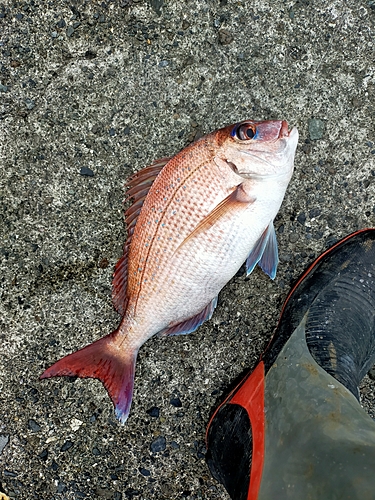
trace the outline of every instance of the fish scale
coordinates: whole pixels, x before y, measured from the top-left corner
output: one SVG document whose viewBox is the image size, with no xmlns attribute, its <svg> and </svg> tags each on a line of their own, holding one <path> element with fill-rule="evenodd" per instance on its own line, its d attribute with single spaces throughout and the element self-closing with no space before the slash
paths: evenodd
<svg viewBox="0 0 375 500">
<path fill-rule="evenodd" d="M 188 168 L 179 165 L 178 157 L 171 162 L 165 167 L 167 171 L 163 177 L 159 177 L 154 183 L 150 191 L 138 220 L 137 226 L 132 237 L 132 246 L 129 254 L 130 270 L 130 276 L 137 276 L 136 281 L 130 278 L 128 285 L 129 295 L 138 295 L 143 288 L 148 288 L 144 281 L 144 276 L 151 276 L 157 272 L 159 283 L 164 281 L 166 276 L 178 272 L 179 261 L 173 258 L 175 252 L 178 247 L 217 202 L 228 194 L 218 168 L 213 162 L 209 163 L 209 158 L 200 155 L 196 160 L 196 165 L 192 165 Z M 146 228 L 147 222 L 150 222 L 148 214 L 151 209 L 162 214 L 160 219 L 151 219 L 151 224 Z M 138 278 L 141 259 L 147 262 L 142 269 L 142 279 Z M 146 295 L 159 290 L 155 279 L 153 290 L 144 290 Z M 148 246 L 147 235 L 152 234 L 152 244 Z M 157 296 L 152 295 L 152 300 L 158 300 Z M 189 193 L 189 198 L 184 195 L 185 191 Z M 204 170 L 205 178 L 203 178 L 201 170 Z M 207 180 L 210 186 L 207 190 Z M 172 183 L 168 178 L 172 176 Z M 169 189 L 173 185 L 175 189 Z"/>
<path fill-rule="evenodd" d="M 286 121 L 268 121 L 260 122 L 247 120 L 211 133 L 192 144 L 172 158 L 164 158 L 136 173 L 128 181 L 128 197 L 134 201 L 125 214 L 128 237 L 124 247 L 124 253 L 115 268 L 112 297 L 115 308 L 123 317 L 117 330 L 89 345 L 63 358 L 46 370 L 41 377 L 64 376 L 94 377 L 102 381 L 114 403 L 116 416 L 124 424 L 129 414 L 133 391 L 136 359 L 140 346 L 154 334 L 167 336 L 191 333 L 211 317 L 216 306 L 219 292 L 245 262 L 249 274 L 257 264 L 273 279 L 275 275 L 278 261 L 277 242 L 272 222 L 280 206 L 293 171 L 293 165 L 298 136 L 296 128 L 289 132 Z"/>
</svg>

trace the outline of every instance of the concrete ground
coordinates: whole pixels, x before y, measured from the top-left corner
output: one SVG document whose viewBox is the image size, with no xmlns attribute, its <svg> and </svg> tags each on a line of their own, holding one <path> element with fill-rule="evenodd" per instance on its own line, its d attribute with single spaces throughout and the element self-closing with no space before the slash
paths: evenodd
<svg viewBox="0 0 375 500">
<path fill-rule="evenodd" d="M 226 0 L 10 1 L 0 3 L 0 288 L 0 490 L 15 499 L 228 499 L 224 489 L 211 476 L 205 462 L 205 426 L 227 387 L 247 368 L 252 368 L 271 335 L 289 287 L 307 265 L 334 241 L 357 229 L 375 225 L 374 44 L 375 1 L 369 0 L 292 1 L 270 0 Z M 201 134 L 246 118 L 257 119 L 281 118 L 298 127 L 300 136 L 295 172 L 275 223 L 281 257 L 274 283 L 258 269 L 247 280 L 241 271 L 222 291 L 214 317 L 193 334 L 169 339 L 152 338 L 142 347 L 138 359 L 133 406 L 127 425 L 118 425 L 107 393 L 99 381 L 56 379 L 40 382 L 38 376 L 55 360 L 114 330 L 120 320 L 111 303 L 111 276 L 126 237 L 122 215 L 123 185 L 129 175 L 157 158 L 174 154 Z M 362 389 L 363 400 L 370 413 L 375 409 L 374 384 L 367 376 Z"/>
</svg>

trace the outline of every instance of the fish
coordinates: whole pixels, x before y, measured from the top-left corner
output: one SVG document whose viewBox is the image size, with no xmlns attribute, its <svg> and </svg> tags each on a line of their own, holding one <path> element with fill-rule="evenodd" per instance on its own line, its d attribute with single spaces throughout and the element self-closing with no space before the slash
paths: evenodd
<svg viewBox="0 0 375 500">
<path fill-rule="evenodd" d="M 298 133 L 295 127 L 289 130 L 286 120 L 271 120 L 263 121 L 245 120 L 207 134 L 186 147 L 175 156 L 161 159 L 132 175 L 127 182 L 127 200 L 134 200 L 125 213 L 127 235 L 123 255 L 116 264 L 113 277 L 112 298 L 114 306 L 122 318 L 119 326 L 115 331 L 64 357 L 43 372 L 41 379 L 59 376 L 73 376 L 99 379 L 105 387 L 114 405 L 116 418 L 124 424 L 129 416 L 134 387 L 135 367 L 138 352 L 143 343 L 155 334 L 165 337 L 191 333 L 213 315 L 219 292 L 246 261 L 246 271 L 249 275 L 257 264 L 271 279 L 275 278 L 278 261 L 278 250 L 273 221 L 280 207 L 293 172 Z"/>
</svg>

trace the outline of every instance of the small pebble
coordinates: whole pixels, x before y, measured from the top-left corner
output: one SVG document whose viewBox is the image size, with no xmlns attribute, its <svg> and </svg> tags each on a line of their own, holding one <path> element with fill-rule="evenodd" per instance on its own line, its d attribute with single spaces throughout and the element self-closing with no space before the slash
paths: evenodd
<svg viewBox="0 0 375 500">
<path fill-rule="evenodd" d="M 168 66 L 169 62 L 167 60 L 163 60 L 159 62 L 159 67 L 164 67 Z"/>
<path fill-rule="evenodd" d="M 73 35 L 74 31 L 74 30 L 73 26 L 69 26 L 66 31 L 67 36 L 70 37 Z"/>
<path fill-rule="evenodd" d="M 320 240 L 323 236 L 323 232 L 321 231 L 318 231 L 314 232 L 312 236 L 313 236 L 313 239 L 318 240 Z"/>
<path fill-rule="evenodd" d="M 27 99 L 26 97 L 25 102 L 27 109 L 31 110 L 32 109 L 35 107 L 35 103 L 32 99 L 28 98 Z"/>
<path fill-rule="evenodd" d="M 7 444 L 8 444 L 9 440 L 9 435 L 0 435 L 0 454 L 1 454 Z"/>
<path fill-rule="evenodd" d="M 297 221 L 302 225 L 304 225 L 306 220 L 306 216 L 304 212 L 300 213 L 297 217 Z"/>
<path fill-rule="evenodd" d="M 79 429 L 83 422 L 81 420 L 74 418 L 73 418 L 70 424 L 70 426 L 73 431 L 77 431 Z"/>
<path fill-rule="evenodd" d="M 67 489 L 66 485 L 64 484 L 66 483 L 60 482 L 59 482 L 57 486 L 57 491 L 58 493 L 62 493 L 66 491 Z"/>
<path fill-rule="evenodd" d="M 305 144 L 302 146 L 302 150 L 305 154 L 309 154 L 311 153 L 311 149 L 312 149 L 310 144 Z"/>
<path fill-rule="evenodd" d="M 7 92 L 8 90 L 8 86 L 1 84 L 0 85 L 0 92 Z"/>
<path fill-rule="evenodd" d="M 67 440 L 61 447 L 60 451 L 63 452 L 64 452 L 70 449 L 74 444 L 74 443 L 69 440 Z"/>
<path fill-rule="evenodd" d="M 321 139 L 324 135 L 325 129 L 325 124 L 322 120 L 313 118 L 308 120 L 308 125 L 309 135 L 311 140 L 317 140 Z"/>
<path fill-rule="evenodd" d="M 181 408 L 182 407 L 182 403 L 180 399 L 177 397 L 173 398 L 170 399 L 170 404 L 175 407 L 177 408 Z"/>
<path fill-rule="evenodd" d="M 90 60 L 91 60 L 97 57 L 97 54 L 93 51 L 89 49 L 85 53 L 85 59 Z"/>
<path fill-rule="evenodd" d="M 309 211 L 309 217 L 312 218 L 318 217 L 321 213 L 321 210 L 317 208 L 314 208 Z"/>
<path fill-rule="evenodd" d="M 86 167 L 82 167 L 80 170 L 80 175 L 85 176 L 93 177 L 95 175 L 93 171 L 90 168 Z"/>
<path fill-rule="evenodd" d="M 151 474 L 150 470 L 149 470 L 145 468 L 141 467 L 140 466 L 139 471 L 142 475 L 146 477 L 151 475 Z"/>
<path fill-rule="evenodd" d="M 292 243 L 296 243 L 298 241 L 299 237 L 297 233 L 291 233 L 289 236 L 289 241 Z"/>
<path fill-rule="evenodd" d="M 221 45 L 227 45 L 231 43 L 234 39 L 233 35 L 227 30 L 225 29 L 220 29 L 218 33 L 219 41 Z"/>
<path fill-rule="evenodd" d="M 108 267 L 109 263 L 108 259 L 106 258 L 102 258 L 104 259 L 101 259 L 98 265 L 101 269 L 104 269 Z"/>
<path fill-rule="evenodd" d="M 361 102 L 360 99 L 356 98 L 358 97 L 353 97 L 352 101 L 352 105 L 355 107 L 359 107 L 361 106 Z"/>
<path fill-rule="evenodd" d="M 286 254 L 282 253 L 281 255 L 280 253 L 280 261 L 283 262 L 290 262 L 292 258 L 291 254 Z"/>
<path fill-rule="evenodd" d="M 33 419 L 29 419 L 28 424 L 29 428 L 34 432 L 39 432 L 41 429 L 40 425 Z"/>
<path fill-rule="evenodd" d="M 151 452 L 155 453 L 163 451 L 166 449 L 166 440 L 164 436 L 160 436 L 154 440 L 150 445 L 150 448 Z"/>
<path fill-rule="evenodd" d="M 160 412 L 159 408 L 154 406 L 155 407 L 152 407 L 146 411 L 147 414 L 154 418 L 158 418 L 160 413 Z"/>
<path fill-rule="evenodd" d="M 161 15 L 161 7 L 163 6 L 164 0 L 150 0 L 150 4 L 152 8 L 156 13 L 157 15 Z"/>
<path fill-rule="evenodd" d="M 13 477 L 17 477 L 17 474 L 14 472 L 10 471 L 6 469 L 4 471 L 4 476 Z"/>
<path fill-rule="evenodd" d="M 109 487 L 104 487 L 98 486 L 95 491 L 95 498 L 106 499 L 113 499 L 114 497 L 114 491 L 108 488 Z"/>
</svg>

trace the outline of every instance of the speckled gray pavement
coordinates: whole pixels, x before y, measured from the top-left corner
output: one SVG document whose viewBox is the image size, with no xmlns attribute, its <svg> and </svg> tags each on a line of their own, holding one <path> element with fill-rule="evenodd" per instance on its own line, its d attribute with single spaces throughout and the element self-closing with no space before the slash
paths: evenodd
<svg viewBox="0 0 375 500">
<path fill-rule="evenodd" d="M 271 335 L 289 287 L 307 265 L 334 241 L 357 229 L 375 225 L 374 44 L 375 1 L 354 0 L 311 1 L 241 0 L 205 0 L 97 1 L 32 0 L 0 3 L 0 293 L 0 490 L 15 499 L 228 499 L 224 489 L 211 477 L 205 462 L 205 429 L 211 413 L 232 381 L 255 363 Z M 243 270 L 222 290 L 214 317 L 193 334 L 169 339 L 152 338 L 141 348 L 137 366 L 134 399 L 130 418 L 124 427 L 115 420 L 112 404 L 100 381 L 56 379 L 40 382 L 38 376 L 55 360 L 114 330 L 120 321 L 111 304 L 111 276 L 125 240 L 122 203 L 127 176 L 159 157 L 174 154 L 200 134 L 246 118 L 258 119 L 283 118 L 300 131 L 295 172 L 275 224 L 281 256 L 274 283 L 258 269 L 246 280 Z M 374 416 L 374 384 L 367 376 L 361 393 L 368 411 Z"/>
</svg>

